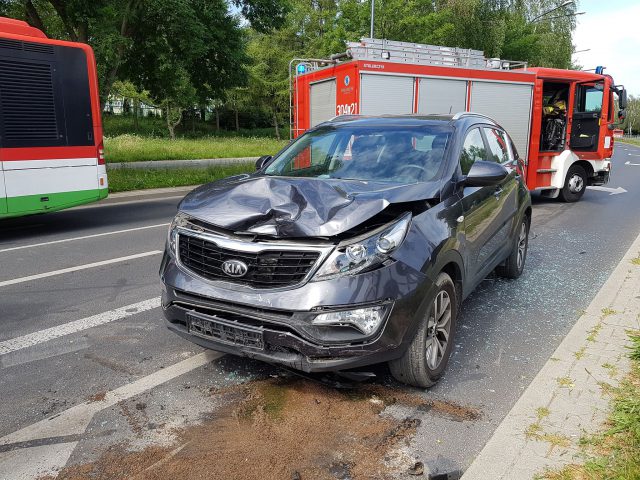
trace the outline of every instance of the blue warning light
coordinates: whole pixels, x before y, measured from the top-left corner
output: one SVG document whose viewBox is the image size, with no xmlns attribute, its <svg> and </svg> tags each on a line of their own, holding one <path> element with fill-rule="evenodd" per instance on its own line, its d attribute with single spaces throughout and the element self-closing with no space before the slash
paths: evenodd
<svg viewBox="0 0 640 480">
<path fill-rule="evenodd" d="M 306 71 L 306 66 L 304 64 L 301 64 L 297 65 L 297 73 L 300 74 L 304 74 Z"/>
<path fill-rule="evenodd" d="M 597 66 L 595 70 L 595 73 L 601 75 L 602 75 L 604 71 L 604 67 L 602 66 Z"/>
</svg>

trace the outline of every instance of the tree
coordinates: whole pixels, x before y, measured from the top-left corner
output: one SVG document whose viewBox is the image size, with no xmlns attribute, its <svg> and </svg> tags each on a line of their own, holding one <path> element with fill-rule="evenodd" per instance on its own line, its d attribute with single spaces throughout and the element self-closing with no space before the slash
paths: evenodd
<svg viewBox="0 0 640 480">
<path fill-rule="evenodd" d="M 624 130 L 630 135 L 636 132 L 640 129 L 640 97 L 630 95 L 627 100 L 626 117 L 619 127 Z"/>
<path fill-rule="evenodd" d="M 282 119 L 282 114 L 288 110 L 288 97 L 289 93 L 288 74 L 288 67 L 290 59 L 295 53 L 288 48 L 288 37 L 284 31 L 270 35 L 256 33 L 252 35 L 247 48 L 247 53 L 252 59 L 252 63 L 249 67 L 249 79 L 247 95 L 254 105 L 259 105 L 269 111 L 277 139 L 281 138 L 279 126 Z"/>
<path fill-rule="evenodd" d="M 127 61 L 122 65 L 122 75 L 129 79 L 137 86 L 148 90 L 155 103 L 161 106 L 171 118 L 167 118 L 167 126 L 173 139 L 176 127 L 181 121 L 183 110 L 202 103 L 208 98 L 216 98 L 229 86 L 242 84 L 246 80 L 243 67 L 247 60 L 244 53 L 243 33 L 238 24 L 238 19 L 229 15 L 226 3 L 222 0 L 146 0 L 144 12 L 139 13 L 138 27 L 131 35 L 132 43 Z"/>
<path fill-rule="evenodd" d="M 143 103 L 147 105 L 154 105 L 154 101 L 151 99 L 149 91 L 139 89 L 129 81 L 116 81 L 113 85 L 112 90 L 114 94 L 120 96 L 133 102 L 134 128 L 137 132 L 139 124 L 140 106 Z"/>
<path fill-rule="evenodd" d="M 0 0 L 0 11 L 15 18 L 20 18 L 41 29 L 50 37 L 90 43 L 96 53 L 102 102 L 106 100 L 116 79 L 127 80 L 122 71 L 126 65 L 132 66 L 145 46 L 152 49 L 162 42 L 161 36 L 172 30 L 178 37 L 164 39 L 174 47 L 181 42 L 184 46 L 192 42 L 201 46 L 204 42 L 213 40 L 217 50 L 213 56 L 208 50 L 202 63 L 208 64 L 232 57 L 237 58 L 238 51 L 242 52 L 242 43 L 238 41 L 239 19 L 228 13 L 229 4 L 222 0 L 207 1 L 202 0 Z M 230 0 L 235 7 L 240 9 L 253 27 L 259 31 L 267 31 L 282 24 L 286 10 L 284 0 Z M 228 74 L 218 81 L 217 77 L 202 78 L 203 73 L 208 74 L 212 69 L 202 68 L 192 79 L 199 89 L 222 90 L 230 85 L 223 84 Z M 188 27 L 183 31 L 175 31 L 170 25 Z M 152 57 L 154 52 L 145 51 L 147 57 Z M 159 16 L 159 12 L 166 13 L 166 17 Z M 199 88 L 207 82 L 209 87 Z M 225 41 L 228 35 L 230 42 Z"/>
</svg>

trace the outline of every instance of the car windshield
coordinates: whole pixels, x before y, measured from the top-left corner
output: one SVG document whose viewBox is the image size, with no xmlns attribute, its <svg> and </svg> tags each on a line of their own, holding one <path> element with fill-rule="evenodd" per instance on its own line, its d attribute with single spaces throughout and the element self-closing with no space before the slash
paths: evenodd
<svg viewBox="0 0 640 480">
<path fill-rule="evenodd" d="M 395 183 L 414 183 L 428 181 L 438 178 L 444 158 L 444 153 L 453 130 L 449 125 L 428 125 L 407 127 L 371 126 L 337 126 L 327 125 L 307 133 L 295 141 L 274 160 L 265 170 L 265 175 L 345 179 L 349 179 Z"/>
</svg>

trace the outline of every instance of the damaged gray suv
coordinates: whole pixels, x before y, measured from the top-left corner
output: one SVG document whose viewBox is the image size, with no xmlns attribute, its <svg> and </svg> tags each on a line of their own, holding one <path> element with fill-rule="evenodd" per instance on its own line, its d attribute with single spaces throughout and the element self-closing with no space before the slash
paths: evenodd
<svg viewBox="0 0 640 480">
<path fill-rule="evenodd" d="M 493 270 L 509 278 L 518 278 L 524 269 L 532 208 L 529 193 L 522 179 L 522 163 L 508 134 L 490 119 L 475 113 L 440 116 L 339 117 L 309 130 L 274 157 L 260 157 L 256 173 L 236 176 L 198 187 L 185 197 L 171 226 L 160 273 L 163 284 L 162 305 L 169 329 L 206 348 L 253 358 L 307 372 L 358 372 L 368 365 L 388 361 L 394 378 L 411 385 L 428 388 L 441 377 L 451 354 L 460 303 Z"/>
</svg>

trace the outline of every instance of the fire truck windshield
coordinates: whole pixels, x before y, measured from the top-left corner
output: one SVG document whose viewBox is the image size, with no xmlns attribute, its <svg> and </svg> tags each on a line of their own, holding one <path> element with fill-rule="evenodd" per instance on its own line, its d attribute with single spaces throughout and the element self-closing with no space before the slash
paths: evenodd
<svg viewBox="0 0 640 480">
<path fill-rule="evenodd" d="M 346 179 L 400 183 L 415 183 L 434 180 L 439 177 L 444 158 L 444 153 L 453 130 L 448 126 L 434 125 L 412 126 L 361 126 L 329 125 L 308 132 L 293 143 L 274 160 L 265 171 L 265 175 Z"/>
</svg>

